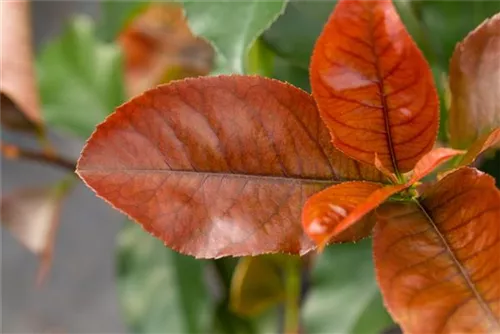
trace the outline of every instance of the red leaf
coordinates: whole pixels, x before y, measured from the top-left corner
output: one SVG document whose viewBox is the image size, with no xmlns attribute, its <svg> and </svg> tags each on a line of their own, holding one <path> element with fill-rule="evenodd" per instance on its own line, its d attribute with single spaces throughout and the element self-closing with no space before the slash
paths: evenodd
<svg viewBox="0 0 500 334">
<path fill-rule="evenodd" d="M 339 223 L 343 221 L 352 211 L 365 202 L 370 195 L 384 186 L 382 184 L 367 182 L 345 182 L 331 187 L 330 187 L 310 197 L 304 206 L 302 216 L 302 222 L 304 230 L 315 243 L 319 245 L 323 245 L 329 243 L 351 241 L 357 241 L 370 235 L 374 224 L 373 218 L 367 216 L 357 223 L 352 225 L 341 233 L 337 234 L 332 233 Z"/>
<path fill-rule="evenodd" d="M 320 119 L 313 100 L 308 94 L 292 86 L 265 78 L 241 76 L 221 76 L 200 78 L 180 81 L 151 90 L 123 105 L 102 124 L 97 129 L 84 148 L 77 169 L 79 175 L 96 193 L 112 205 L 136 220 L 148 231 L 165 242 L 170 247 L 183 253 L 203 258 L 251 255 L 274 252 L 305 253 L 314 246 L 303 233 L 300 223 L 301 206 L 310 195 L 332 184 L 341 177 L 371 175 L 380 180 L 382 175 L 371 166 L 362 166 L 334 150 L 327 131 Z"/>
<path fill-rule="evenodd" d="M 465 166 L 473 163 L 478 156 L 482 153 L 491 148 L 500 145 L 500 128 L 497 128 L 492 131 L 482 136 L 475 141 L 464 156 L 460 163 L 461 166 Z"/>
<path fill-rule="evenodd" d="M 419 201 L 404 203 L 388 203 L 377 209 L 376 216 L 377 222 L 374 233 L 374 254 L 377 276 L 386 304 L 395 321 L 400 324 L 405 333 L 487 333 L 500 331 L 500 311 L 498 282 L 500 282 L 500 268 L 498 258 L 500 251 L 500 192 L 495 187 L 493 178 L 472 168 L 463 168 L 450 174 L 426 191 Z"/>
<path fill-rule="evenodd" d="M 317 42 L 313 54 L 311 66 L 311 82 L 313 94 L 318 104 L 322 118 L 326 123 L 332 135 L 334 145 L 343 152 L 358 160 L 373 165 L 375 152 L 383 166 L 391 172 L 402 173 L 410 171 L 424 154 L 432 149 L 438 129 L 438 99 L 430 69 L 423 56 L 405 29 L 393 5 L 389 0 L 369 1 L 340 0 Z"/>
</svg>

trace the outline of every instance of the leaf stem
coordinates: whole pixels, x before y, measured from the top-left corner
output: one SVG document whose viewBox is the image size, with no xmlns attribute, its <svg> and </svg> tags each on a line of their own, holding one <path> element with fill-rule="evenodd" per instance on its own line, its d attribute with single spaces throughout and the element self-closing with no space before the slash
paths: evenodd
<svg viewBox="0 0 500 334">
<path fill-rule="evenodd" d="M 19 148 L 18 146 L 6 143 L 1 143 L 1 151 L 3 156 L 9 159 L 24 159 L 38 162 L 53 165 L 74 172 L 76 168 L 76 163 L 49 151 L 35 151 Z"/>
<path fill-rule="evenodd" d="M 300 327 L 300 307 L 301 273 L 300 259 L 293 257 L 289 257 L 286 262 L 285 271 L 285 292 L 286 292 L 284 308 L 284 334 L 298 334 Z"/>
</svg>

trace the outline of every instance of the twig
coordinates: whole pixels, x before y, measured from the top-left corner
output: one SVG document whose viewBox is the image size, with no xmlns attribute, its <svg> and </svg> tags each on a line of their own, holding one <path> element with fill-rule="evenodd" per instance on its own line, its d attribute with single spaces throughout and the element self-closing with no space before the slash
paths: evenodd
<svg viewBox="0 0 500 334">
<path fill-rule="evenodd" d="M 75 171 L 76 167 L 76 163 L 60 156 L 54 153 L 48 152 L 33 151 L 20 148 L 16 146 L 11 144 L 1 143 L 1 149 L 3 156 L 9 159 L 24 159 L 34 161 L 51 165 L 66 169 L 71 171 Z"/>
</svg>

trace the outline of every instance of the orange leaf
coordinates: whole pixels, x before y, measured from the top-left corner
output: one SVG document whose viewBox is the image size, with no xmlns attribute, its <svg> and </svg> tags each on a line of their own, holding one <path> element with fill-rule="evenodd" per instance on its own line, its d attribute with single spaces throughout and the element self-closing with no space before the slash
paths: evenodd
<svg viewBox="0 0 500 334">
<path fill-rule="evenodd" d="M 466 148 L 479 137 L 490 131 L 494 128 L 500 126 L 500 63 L 499 59 L 500 51 L 500 13 L 483 22 L 460 43 L 456 47 L 450 62 L 449 81 L 452 99 L 449 113 L 450 125 L 450 140 L 453 147 Z"/>
<path fill-rule="evenodd" d="M 463 168 L 450 174 L 426 191 L 419 201 L 403 203 L 391 203 L 381 206 L 375 214 L 377 221 L 374 232 L 374 254 L 377 277 L 387 307 L 393 317 L 406 333 L 487 333 L 500 331 L 500 305 L 498 301 L 500 297 L 500 268 L 498 258 L 500 251 L 500 195 L 493 178 L 473 168 Z"/>
<path fill-rule="evenodd" d="M 432 172 L 436 168 L 453 157 L 457 155 L 464 154 L 464 151 L 456 150 L 448 148 L 436 148 L 425 155 L 418 161 L 414 168 L 412 176 L 407 184 L 409 186 L 413 184 L 426 176 Z"/>
<path fill-rule="evenodd" d="M 370 217 L 366 217 L 361 221 L 353 225 L 342 233 L 337 235 L 332 236 L 331 233 L 340 222 L 351 212 L 358 206 L 366 201 L 370 194 L 384 186 L 381 183 L 361 182 L 345 182 L 328 188 L 310 197 L 304 206 L 302 214 L 302 222 L 304 230 L 310 238 L 318 244 L 324 244 L 330 242 L 334 242 L 357 241 L 370 235 L 373 227 L 373 221 Z"/>
<path fill-rule="evenodd" d="M 352 182 L 333 186 L 313 196 L 307 201 L 303 211 L 302 222 L 305 231 L 316 243 L 321 250 L 329 242 L 339 242 L 358 239 L 368 236 L 374 223 L 369 217 L 361 222 L 357 222 L 393 195 L 411 186 L 422 178 L 426 176 L 442 163 L 463 152 L 446 148 L 438 148 L 426 154 L 417 162 L 413 175 L 405 184 L 401 184 L 383 187 L 381 184 L 361 182 Z M 338 213 L 337 207 L 341 207 L 343 215 Z"/>
<path fill-rule="evenodd" d="M 423 56 L 404 27 L 393 5 L 389 0 L 369 1 L 340 0 L 317 42 L 314 50 L 310 71 L 313 96 L 318 104 L 322 118 L 330 130 L 334 145 L 349 156 L 369 164 L 373 164 L 375 152 L 385 168 L 397 174 L 410 171 L 424 154 L 432 149 L 438 129 L 438 99 L 430 69 Z"/>
<path fill-rule="evenodd" d="M 464 156 L 460 162 L 460 166 L 464 166 L 472 164 L 477 157 L 478 156 L 485 151 L 500 144 L 500 128 L 497 128 L 489 133 L 485 134 L 475 141 Z"/>
<path fill-rule="evenodd" d="M 179 81 L 153 89 L 123 105 L 100 125 L 83 150 L 77 168 L 78 175 L 99 195 L 115 207 L 139 222 L 144 228 L 174 249 L 186 254 L 206 258 L 230 255 L 239 256 L 273 252 L 304 253 L 313 248 L 313 244 L 304 234 L 300 224 L 301 208 L 308 197 L 346 176 L 371 176 L 378 180 L 384 178 L 374 167 L 361 165 L 335 150 L 331 145 L 328 131 L 319 117 L 314 101 L 310 95 L 292 86 L 270 79 L 246 76 L 221 76 L 217 77 L 204 77 Z"/>
</svg>

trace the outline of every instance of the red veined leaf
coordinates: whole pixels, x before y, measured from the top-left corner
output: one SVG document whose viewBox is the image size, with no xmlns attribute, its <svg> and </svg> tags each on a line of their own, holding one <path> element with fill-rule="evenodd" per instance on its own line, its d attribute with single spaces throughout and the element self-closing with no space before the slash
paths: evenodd
<svg viewBox="0 0 500 334">
<path fill-rule="evenodd" d="M 369 235 L 373 226 L 373 220 L 368 216 L 367 220 L 358 221 L 393 195 L 411 186 L 434 170 L 437 166 L 455 156 L 464 152 L 446 148 L 438 148 L 426 154 L 417 162 L 412 177 L 404 184 L 385 186 L 376 183 L 354 182 L 332 186 L 309 198 L 304 207 L 302 218 L 302 223 L 305 231 L 316 243 L 321 250 L 329 242 L 338 242 L 350 240 L 356 240 Z"/>
<path fill-rule="evenodd" d="M 433 148 L 438 128 L 438 99 L 430 69 L 423 56 L 404 27 L 393 5 L 390 0 L 368 1 L 340 0 L 317 42 L 313 53 L 310 71 L 313 96 L 317 102 L 322 117 L 331 133 L 334 145 L 349 156 L 369 164 L 373 164 L 375 152 L 385 168 L 397 174 L 410 171 L 421 157 Z"/>
<path fill-rule="evenodd" d="M 378 170 L 384 175 L 393 183 L 398 183 L 399 181 L 396 175 L 388 170 L 389 169 L 385 168 L 379 158 L 377 153 L 375 153 L 374 161 L 374 165 L 377 170 Z"/>
<path fill-rule="evenodd" d="M 500 49 L 500 13 L 486 20 L 457 45 L 450 61 L 449 80 L 451 95 L 451 102 L 449 119 L 450 141 L 453 147 L 466 148 L 477 139 L 494 128 L 500 126 L 500 63 L 499 59 Z"/>
<path fill-rule="evenodd" d="M 407 184 L 409 186 L 415 183 L 429 174 L 436 168 L 445 162 L 454 157 L 461 154 L 465 154 L 465 151 L 451 149 L 449 148 L 436 148 L 425 155 L 418 161 L 414 168 L 413 173 Z"/>
<path fill-rule="evenodd" d="M 123 105 L 97 128 L 82 152 L 77 168 L 78 174 L 99 196 L 138 222 L 151 233 L 179 252 L 202 258 L 253 255 L 272 252 L 305 253 L 314 246 L 303 233 L 300 222 L 301 207 L 309 196 L 332 184 L 344 175 L 371 175 L 383 178 L 373 167 L 361 165 L 335 151 L 330 142 L 329 134 L 320 119 L 313 100 L 308 94 L 292 86 L 273 80 L 258 77 L 238 76 L 219 76 L 179 81 L 153 89 Z M 357 167 L 352 171 L 345 171 L 346 167 Z"/>
<path fill-rule="evenodd" d="M 389 203 L 380 207 L 375 214 L 377 221 L 374 231 L 374 255 L 377 277 L 387 307 L 393 317 L 406 333 L 491 333 L 500 331 L 500 288 L 500 268 L 498 258 L 500 251 L 500 191 L 496 189 L 493 178 L 475 169 L 463 168 L 450 174 L 427 190 L 418 201 L 402 203 Z"/>
<path fill-rule="evenodd" d="M 304 206 L 302 216 L 303 227 L 308 236 L 318 245 L 333 242 L 357 241 L 370 235 L 374 224 L 373 219 L 369 215 L 340 234 L 332 236 L 331 232 L 345 217 L 357 207 L 366 201 L 370 194 L 384 186 L 380 183 L 366 182 L 358 181 L 360 182 L 345 182 L 328 188 L 310 197 Z"/>
<path fill-rule="evenodd" d="M 482 136 L 473 143 L 460 162 L 460 166 L 465 166 L 473 163 L 477 157 L 482 153 L 490 148 L 500 145 L 500 128 L 497 128 L 492 131 Z"/>
</svg>

